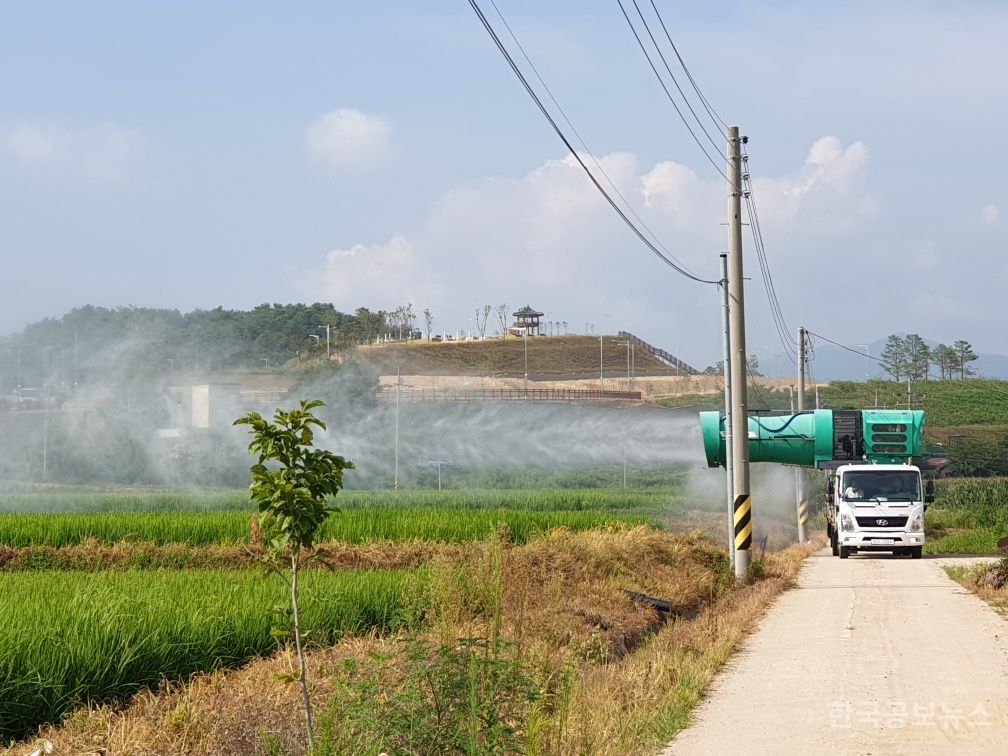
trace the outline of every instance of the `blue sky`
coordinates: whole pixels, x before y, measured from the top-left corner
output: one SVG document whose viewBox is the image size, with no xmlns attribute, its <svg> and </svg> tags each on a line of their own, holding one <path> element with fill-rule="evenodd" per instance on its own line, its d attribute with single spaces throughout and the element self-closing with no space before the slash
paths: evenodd
<svg viewBox="0 0 1008 756">
<path fill-rule="evenodd" d="M 641 247 L 598 198 L 505 66 L 465 1 L 416 3 L 60 3 L 4 4 L 0 38 L 0 246 L 3 262 L 0 333 L 84 303 L 176 307 L 251 307 L 260 302 L 333 301 L 341 309 L 393 307 L 407 300 L 433 311 L 438 329 L 468 328 L 471 310 L 484 303 L 532 304 L 576 328 L 630 329 L 702 366 L 719 356 L 717 293 L 679 278 Z M 999 139 L 1008 107 L 1008 10 L 996 2 L 659 4 L 681 51 L 715 107 L 750 137 L 751 168 L 778 293 L 787 320 L 853 345 L 908 330 L 938 341 L 964 337 L 984 351 L 1008 351 L 1001 329 L 1008 199 Z M 672 251 L 696 271 L 713 275 L 724 240 L 724 184 L 693 144 L 647 67 L 615 2 L 497 2 L 564 108 L 629 200 Z M 750 348 L 758 354 L 780 352 L 751 255 Z"/>
</svg>

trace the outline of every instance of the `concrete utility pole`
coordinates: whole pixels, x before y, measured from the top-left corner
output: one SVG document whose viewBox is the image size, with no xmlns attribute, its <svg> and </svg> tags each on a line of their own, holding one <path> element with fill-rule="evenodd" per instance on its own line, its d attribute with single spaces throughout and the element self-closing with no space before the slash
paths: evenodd
<svg viewBox="0 0 1008 756">
<path fill-rule="evenodd" d="M 627 390 L 629 393 L 631 386 L 631 342 L 628 338 L 626 341 L 617 342 L 618 345 L 627 347 Z"/>
<path fill-rule="evenodd" d="M 401 379 L 400 374 L 400 368 L 397 366 L 396 389 L 395 420 L 395 435 L 394 444 L 395 448 L 394 455 L 394 490 L 399 491 L 398 463 L 399 459 L 399 408 Z"/>
<path fill-rule="evenodd" d="M 606 387 L 606 383 L 603 383 L 602 376 L 602 334 L 599 334 L 599 389 L 600 391 Z"/>
<path fill-rule="evenodd" d="M 528 386 L 528 363 L 527 340 L 527 334 L 528 328 L 527 326 L 523 329 L 524 351 L 524 397 L 527 401 L 528 396 L 527 392 Z"/>
<path fill-rule="evenodd" d="M 442 460 L 429 460 L 429 463 L 437 466 L 438 474 L 438 491 L 442 490 L 442 467 L 453 463 L 449 460 Z"/>
<path fill-rule="evenodd" d="M 730 126 L 728 137 L 728 184 L 729 262 L 730 340 L 733 357 L 731 367 L 732 389 L 732 443 L 734 500 L 733 505 L 733 518 L 735 545 L 735 575 L 738 580 L 748 579 L 751 556 L 752 532 L 748 438 L 747 373 L 744 304 L 741 207 L 742 193 L 741 166 L 741 140 L 738 126 Z"/>
<path fill-rule="evenodd" d="M 806 380 L 806 357 L 805 330 L 802 326 L 797 329 L 798 351 L 799 358 L 798 367 L 798 388 L 797 409 L 799 412 L 805 410 Z"/>
<path fill-rule="evenodd" d="M 721 253 L 722 325 L 723 347 L 723 367 L 725 386 L 725 447 L 727 451 L 725 458 L 728 524 L 728 554 L 733 565 L 735 560 L 734 517 L 734 496 L 732 438 L 732 391 L 729 302 L 727 254 Z"/>
<path fill-rule="evenodd" d="M 627 431 L 624 429 L 623 438 L 623 445 L 622 449 L 623 463 L 623 489 L 625 490 L 627 487 Z"/>
<path fill-rule="evenodd" d="M 798 542 L 803 542 L 807 541 L 806 526 L 808 516 L 807 505 L 801 469 L 796 467 L 794 471 L 796 504 L 798 525 Z M 806 355 L 805 332 L 804 327 L 798 327 L 797 332 L 799 364 L 797 404 L 797 411 L 802 413 L 805 409 L 805 365 Z"/>
<path fill-rule="evenodd" d="M 329 323 L 322 326 L 318 326 L 321 328 L 324 327 L 326 331 L 327 345 L 327 359 L 331 359 L 330 332 L 331 327 Z"/>
</svg>

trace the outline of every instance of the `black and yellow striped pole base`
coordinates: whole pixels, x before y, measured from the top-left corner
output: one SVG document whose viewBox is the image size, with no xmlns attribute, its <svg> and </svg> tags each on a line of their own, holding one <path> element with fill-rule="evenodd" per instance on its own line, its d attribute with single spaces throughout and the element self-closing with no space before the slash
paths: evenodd
<svg viewBox="0 0 1008 756">
<path fill-rule="evenodd" d="M 751 496 L 747 493 L 737 495 L 734 500 L 733 507 L 735 558 L 735 567 L 736 579 L 745 580 L 748 576 L 752 538 L 751 505 Z"/>
<path fill-rule="evenodd" d="M 807 525 L 809 517 L 808 512 L 808 502 L 803 499 L 798 503 L 798 538 L 799 542 L 805 542 L 807 539 Z"/>
</svg>

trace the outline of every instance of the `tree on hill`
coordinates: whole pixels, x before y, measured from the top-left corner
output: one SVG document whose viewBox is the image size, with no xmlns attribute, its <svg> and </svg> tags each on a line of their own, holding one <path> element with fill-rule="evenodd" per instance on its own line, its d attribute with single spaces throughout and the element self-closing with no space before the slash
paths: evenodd
<svg viewBox="0 0 1008 756">
<path fill-rule="evenodd" d="M 763 374 L 760 371 L 759 362 L 755 353 L 751 353 L 747 360 L 747 374 L 752 377 L 762 377 Z M 708 366 L 703 370 L 703 375 L 720 376 L 724 374 L 724 360 L 719 360 L 712 365 Z"/>
<path fill-rule="evenodd" d="M 506 303 L 502 303 L 496 306 L 495 311 L 496 316 L 501 329 L 502 337 L 506 339 L 507 331 L 508 331 L 509 307 Z"/>
<path fill-rule="evenodd" d="M 432 330 L 434 319 L 429 308 L 424 308 L 423 314 L 425 319 L 426 333 L 427 340 L 430 341 L 432 336 Z"/>
<path fill-rule="evenodd" d="M 938 368 L 941 380 L 954 378 L 954 371 L 958 364 L 958 359 L 954 350 L 946 344 L 940 344 L 931 351 L 931 362 Z"/>
<path fill-rule="evenodd" d="M 490 305 L 486 304 L 476 309 L 475 316 L 477 331 L 480 339 L 486 338 L 485 337 L 488 319 L 492 309 Z"/>
<path fill-rule="evenodd" d="M 971 344 L 965 340 L 958 340 L 953 343 L 952 348 L 956 356 L 956 369 L 959 371 L 960 379 L 964 379 L 967 375 L 974 375 L 976 371 L 969 367 L 969 363 L 976 361 L 979 357 L 973 350 Z"/>
<path fill-rule="evenodd" d="M 896 334 L 892 334 L 888 338 L 881 354 L 881 364 L 884 370 L 891 375 L 897 382 L 906 371 L 907 357 L 907 352 L 904 340 Z"/>
<path fill-rule="evenodd" d="M 930 350 L 923 338 L 919 334 L 914 333 L 908 335 L 903 341 L 904 346 L 905 362 L 904 370 L 907 376 L 915 380 L 927 379 L 930 362 Z"/>
</svg>

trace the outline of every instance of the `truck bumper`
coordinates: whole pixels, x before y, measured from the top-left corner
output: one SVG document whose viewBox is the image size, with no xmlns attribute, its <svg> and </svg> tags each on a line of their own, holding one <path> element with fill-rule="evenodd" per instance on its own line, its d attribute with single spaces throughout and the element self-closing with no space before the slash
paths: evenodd
<svg viewBox="0 0 1008 756">
<path fill-rule="evenodd" d="M 838 540 L 839 545 L 860 551 L 891 551 L 899 549 L 924 546 L 925 537 L 923 532 L 889 531 L 875 531 L 860 530 L 853 532 L 840 532 Z"/>
</svg>

